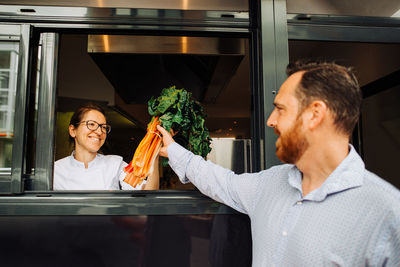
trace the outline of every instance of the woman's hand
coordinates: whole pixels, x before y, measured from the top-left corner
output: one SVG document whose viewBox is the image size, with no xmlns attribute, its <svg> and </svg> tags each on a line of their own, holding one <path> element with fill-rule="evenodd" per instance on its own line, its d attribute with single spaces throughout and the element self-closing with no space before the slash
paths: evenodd
<svg viewBox="0 0 400 267">
<path fill-rule="evenodd" d="M 160 186 L 159 179 L 160 181 L 159 164 L 159 156 L 157 156 L 154 163 L 152 172 L 151 173 L 147 178 L 147 182 L 146 183 L 143 187 L 142 190 L 159 190 L 159 184 Z"/>
<path fill-rule="evenodd" d="M 162 137 L 162 146 L 159 155 L 160 155 L 164 157 L 168 157 L 167 147 L 172 143 L 174 142 L 174 138 L 173 140 L 171 133 L 167 132 L 164 128 L 159 125 L 157 125 L 157 130 L 161 133 Z"/>
</svg>

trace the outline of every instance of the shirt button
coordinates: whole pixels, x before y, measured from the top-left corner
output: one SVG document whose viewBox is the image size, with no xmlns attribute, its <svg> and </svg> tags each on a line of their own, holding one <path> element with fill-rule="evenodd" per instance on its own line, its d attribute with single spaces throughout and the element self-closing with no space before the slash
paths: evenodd
<svg viewBox="0 0 400 267">
<path fill-rule="evenodd" d="M 287 236 L 289 234 L 285 231 L 283 232 L 282 233 L 283 236 Z"/>
<path fill-rule="evenodd" d="M 303 204 L 302 201 L 297 201 L 296 205 L 297 204 L 298 205 L 302 205 Z"/>
</svg>

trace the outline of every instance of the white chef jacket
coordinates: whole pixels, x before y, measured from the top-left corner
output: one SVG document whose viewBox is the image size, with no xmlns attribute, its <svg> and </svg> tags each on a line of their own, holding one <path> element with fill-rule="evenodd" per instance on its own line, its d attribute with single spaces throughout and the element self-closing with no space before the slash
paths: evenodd
<svg viewBox="0 0 400 267">
<path fill-rule="evenodd" d="M 145 179 L 142 184 L 138 185 L 134 188 L 122 180 L 127 176 L 123 169 L 128 164 L 123 161 L 122 157 L 115 155 L 105 155 L 97 154 L 94 160 L 88 163 L 88 168 L 85 168 L 84 163 L 76 160 L 73 153 L 69 156 L 55 162 L 54 167 L 54 181 L 53 190 L 120 190 L 118 189 L 126 190 L 141 190 L 144 184 L 147 184 Z"/>
</svg>

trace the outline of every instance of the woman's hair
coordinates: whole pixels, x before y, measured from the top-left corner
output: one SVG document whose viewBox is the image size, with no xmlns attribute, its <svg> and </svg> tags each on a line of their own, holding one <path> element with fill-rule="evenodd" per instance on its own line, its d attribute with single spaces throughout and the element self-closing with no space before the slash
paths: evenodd
<svg viewBox="0 0 400 267">
<path fill-rule="evenodd" d="M 76 110 L 71 118 L 69 125 L 71 125 L 75 127 L 73 128 L 77 128 L 82 120 L 85 114 L 90 111 L 93 110 L 99 111 L 99 112 L 103 114 L 103 115 L 106 119 L 107 122 L 107 120 L 104 109 L 100 106 L 97 104 L 90 102 L 87 103 L 80 107 Z M 74 138 L 73 138 L 69 135 L 70 140 L 73 144 L 74 142 Z"/>
</svg>

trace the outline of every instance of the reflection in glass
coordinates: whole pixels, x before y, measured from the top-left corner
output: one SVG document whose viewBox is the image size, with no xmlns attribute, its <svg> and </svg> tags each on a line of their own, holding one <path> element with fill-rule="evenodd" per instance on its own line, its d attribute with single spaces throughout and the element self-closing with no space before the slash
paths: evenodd
<svg viewBox="0 0 400 267">
<path fill-rule="evenodd" d="M 0 235 L 2 239 L 0 246 L 2 266 L 93 266 L 168 267 L 238 267 L 251 266 L 251 256 L 252 246 L 251 242 L 250 221 L 247 215 L 234 213 L 211 215 L 204 214 L 178 215 L 126 216 L 17 216 L 4 216 L 0 221 Z"/>
<path fill-rule="evenodd" d="M 8 90 L 0 90 L 0 105 L 7 105 L 8 103 Z"/>
<path fill-rule="evenodd" d="M 5 71 L 4 70 L 0 71 L 0 88 L 7 88 L 5 89 L 9 88 L 9 75 L 10 75 L 9 71 Z"/>
<path fill-rule="evenodd" d="M 7 112 L 5 111 L 0 111 L 0 127 L 1 129 L 6 128 L 7 114 Z"/>
<path fill-rule="evenodd" d="M 10 65 L 11 53 L 10 51 L 0 51 L 0 69 L 8 69 Z"/>
<path fill-rule="evenodd" d="M 18 42 L 0 42 L 0 174 L 9 174 L 11 165 L 12 151 L 13 128 L 14 122 L 14 111 L 17 74 L 18 48 Z"/>
<path fill-rule="evenodd" d="M 289 40 L 289 49 L 290 61 L 294 61 L 300 59 L 317 59 L 329 61 L 334 61 L 340 64 L 353 67 L 364 95 L 364 98 L 361 111 L 360 138 L 361 144 L 361 153 L 367 169 L 377 174 L 390 183 L 400 188 L 400 182 L 397 168 L 400 149 L 400 111 L 399 107 L 400 91 L 400 44 L 396 43 L 371 43 L 312 41 Z M 365 57 L 366 53 L 370 56 Z"/>
</svg>

